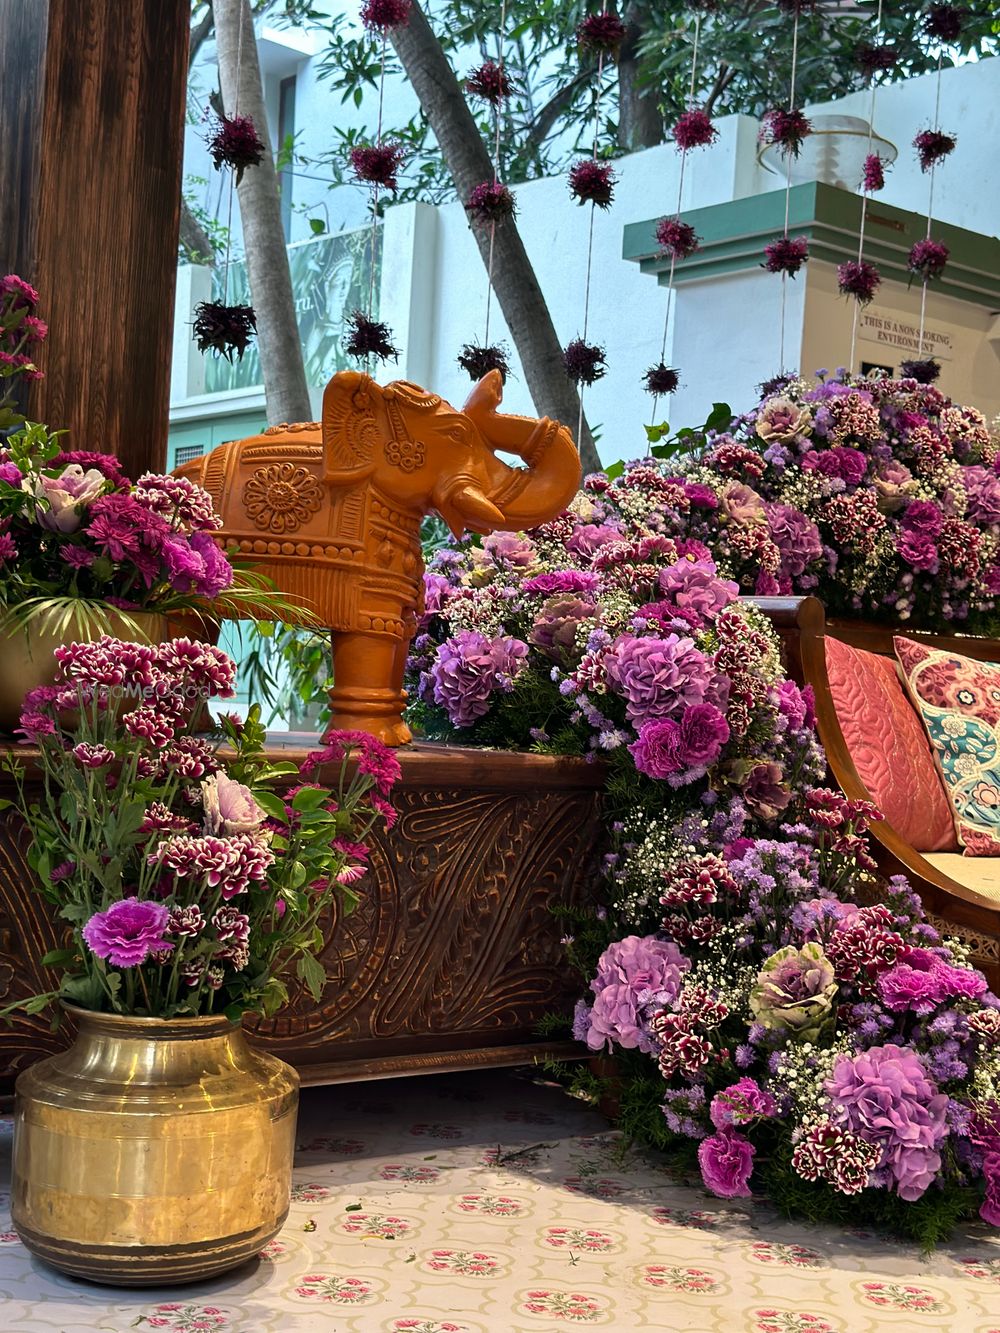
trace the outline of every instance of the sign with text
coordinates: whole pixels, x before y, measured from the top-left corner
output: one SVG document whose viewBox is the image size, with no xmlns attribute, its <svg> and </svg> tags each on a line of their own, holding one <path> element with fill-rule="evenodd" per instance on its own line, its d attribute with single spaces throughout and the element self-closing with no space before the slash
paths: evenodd
<svg viewBox="0 0 1000 1333">
<path fill-rule="evenodd" d="M 950 359 L 954 353 L 954 341 L 952 333 L 943 330 L 925 326 L 921 351 L 919 323 L 907 316 L 876 309 L 870 309 L 860 312 L 859 337 L 887 348 L 896 348 L 912 356 L 920 355 L 942 359 Z"/>
</svg>

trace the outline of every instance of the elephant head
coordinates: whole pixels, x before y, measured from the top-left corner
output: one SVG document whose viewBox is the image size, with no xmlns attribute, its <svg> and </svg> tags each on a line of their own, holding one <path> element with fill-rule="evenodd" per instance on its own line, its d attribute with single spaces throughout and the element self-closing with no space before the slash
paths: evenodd
<svg viewBox="0 0 1000 1333">
<path fill-rule="evenodd" d="M 501 375 L 493 369 L 475 386 L 461 414 L 438 396 L 402 380 L 381 387 L 365 374 L 343 371 L 332 378 L 324 394 L 322 425 L 326 481 L 334 487 L 366 481 L 406 510 L 437 511 L 457 537 L 464 529 L 479 533 L 534 527 L 556 516 L 574 496 L 582 478 L 579 457 L 568 429 L 555 422 L 497 413 L 503 392 Z M 514 454 L 528 463 L 526 469 L 512 468 L 496 455 L 498 451 Z"/>
</svg>

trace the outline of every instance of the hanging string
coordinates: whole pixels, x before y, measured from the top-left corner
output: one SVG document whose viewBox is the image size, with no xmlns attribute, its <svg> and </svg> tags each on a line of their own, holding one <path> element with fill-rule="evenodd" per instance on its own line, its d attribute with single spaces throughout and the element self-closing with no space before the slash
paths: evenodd
<svg viewBox="0 0 1000 1333">
<path fill-rule="evenodd" d="M 860 266 L 863 261 L 863 255 L 870 188 L 866 177 L 864 184 L 859 230 L 857 261 Z M 874 134 L 874 122 L 877 86 L 874 69 L 871 76 L 871 88 L 869 106 L 866 165 L 871 156 Z M 853 309 L 850 351 L 848 367 L 852 373 L 854 369 L 859 318 L 859 303 L 855 301 Z M 875 24 L 875 46 L 880 45 L 883 11 L 883 0 L 879 0 Z"/>
<path fill-rule="evenodd" d="M 788 110 L 790 114 L 794 109 L 797 68 L 799 24 L 799 11 L 797 7 L 794 14 L 792 54 Z M 784 373 L 784 364 L 786 313 L 788 273 L 782 270 L 779 347 L 779 370 Z M 788 237 L 793 153 L 786 145 L 786 178 L 784 224 L 783 236 L 787 242 Z"/>
<path fill-rule="evenodd" d="M 225 255 L 224 259 L 223 282 L 224 287 L 222 303 L 224 307 L 228 304 L 228 293 L 231 247 L 233 204 L 235 192 L 235 173 L 231 171 L 229 181 Z M 238 29 L 234 105 L 232 115 L 233 120 L 239 115 L 239 106 L 245 6 L 245 0 L 241 0 Z"/>
<path fill-rule="evenodd" d="M 668 274 L 666 306 L 664 319 L 659 362 L 660 366 L 665 366 L 666 352 L 670 322 L 677 253 L 671 251 L 670 265 Z M 700 39 L 701 13 L 697 11 L 695 19 L 688 101 L 689 106 L 693 106 L 696 84 Z M 676 206 L 674 212 L 675 219 L 679 219 L 681 213 L 686 162 L 688 149 L 682 148 L 680 162 Z M 654 391 L 651 410 L 650 425 L 655 425 L 661 393 Z"/>
<path fill-rule="evenodd" d="M 373 316 L 378 238 L 378 220 L 379 183 L 375 181 L 372 186 L 372 224 L 370 236 L 370 263 L 369 286 L 366 316 L 370 322 Z M 383 138 L 384 93 L 386 64 L 387 34 L 384 30 L 381 35 L 379 92 L 376 139 L 376 147 L 381 149 Z M 366 372 L 370 372 L 371 355 L 366 358 Z"/>
<path fill-rule="evenodd" d="M 591 289 L 594 227 L 596 204 L 592 199 L 590 206 L 586 266 L 582 337 L 582 341 L 586 343 L 589 324 L 589 313 Z M 604 53 L 600 52 L 598 58 L 595 97 L 594 130 L 591 159 L 596 164 L 600 131 L 600 113 L 603 79 Z M 585 383 L 581 382 L 578 386 L 579 407 L 576 440 L 581 441 L 583 424 Z M 605 4 L 601 13 L 607 13 Z"/>
<path fill-rule="evenodd" d="M 493 289 L 494 251 L 497 222 L 495 218 L 490 223 L 489 249 L 487 268 L 488 272 L 485 323 L 483 346 L 489 347 L 490 324 Z M 500 154 L 501 134 L 501 99 L 497 98 L 492 104 L 492 111 L 494 122 L 493 161 L 493 180 L 495 185 L 502 180 L 502 167 Z M 503 72 L 503 39 L 506 23 L 507 0 L 502 0 L 500 22 L 497 34 L 497 65 Z"/>
<path fill-rule="evenodd" d="M 917 355 L 918 360 L 923 357 L 925 334 L 926 305 L 929 276 L 925 270 L 922 281 L 919 326 L 918 350 Z M 943 45 L 939 50 L 936 75 L 936 88 L 934 118 L 934 130 L 940 132 L 940 112 L 943 58 Z M 929 179 L 928 202 L 925 236 L 925 241 L 930 239 L 932 224 L 936 159 L 930 164 Z"/>
</svg>

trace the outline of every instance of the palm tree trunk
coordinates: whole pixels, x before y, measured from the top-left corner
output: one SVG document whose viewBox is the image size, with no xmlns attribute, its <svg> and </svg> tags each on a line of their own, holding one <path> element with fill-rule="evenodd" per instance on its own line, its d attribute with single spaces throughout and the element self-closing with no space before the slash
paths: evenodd
<svg viewBox="0 0 1000 1333">
<path fill-rule="evenodd" d="M 252 19 L 246 0 L 213 0 L 221 91 L 226 113 L 250 116 L 266 149 L 263 162 L 246 170 L 238 190 L 249 286 L 256 315 L 268 421 L 273 424 L 308 420 L 312 415 L 295 312 L 293 295 L 281 215 L 279 188 L 270 144 L 264 96 Z"/>
<path fill-rule="evenodd" d="M 569 425 L 575 431 L 581 413 L 577 390 L 565 375 L 560 344 L 545 299 L 515 223 L 511 220 L 496 228 L 493 250 L 493 286 L 520 359 L 535 410 Z M 476 185 L 493 177 L 493 164 L 452 67 L 418 3 L 414 0 L 407 25 L 393 30 L 390 38 L 433 130 L 459 198 L 465 200 Z M 578 445 L 585 473 L 601 469 L 589 427 L 584 418 Z M 489 264 L 490 236 L 479 228 L 473 230 L 485 264 Z"/>
</svg>

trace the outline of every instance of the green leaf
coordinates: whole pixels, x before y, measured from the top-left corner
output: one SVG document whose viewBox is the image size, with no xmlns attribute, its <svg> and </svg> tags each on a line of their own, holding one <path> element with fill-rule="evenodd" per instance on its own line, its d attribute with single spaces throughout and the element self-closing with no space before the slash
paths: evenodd
<svg viewBox="0 0 1000 1333">
<path fill-rule="evenodd" d="M 357 1203 L 349 1205 L 345 1206 L 345 1211 L 348 1212 L 360 1211 L 362 1207 L 362 1203 Z"/>
<path fill-rule="evenodd" d="M 652 425 L 647 425 L 645 428 L 647 439 L 650 443 L 655 443 L 664 437 L 669 431 L 669 423 L 665 421 L 663 423 Z"/>
<path fill-rule="evenodd" d="M 610 481 L 614 481 L 624 473 L 625 467 L 624 461 L 618 461 L 603 470 Z"/>
<path fill-rule="evenodd" d="M 270 816 L 282 822 L 286 821 L 285 803 L 274 793 L 265 789 L 257 789 L 253 791 L 253 796 L 258 805 Z"/>
<path fill-rule="evenodd" d="M 50 951 L 43 956 L 41 960 L 42 965 L 48 967 L 55 967 L 68 965 L 75 961 L 78 956 L 76 950 L 68 949 L 58 949 Z"/>
<path fill-rule="evenodd" d="M 298 960 L 296 967 L 296 973 L 299 979 L 304 982 L 314 1000 L 319 1001 L 322 997 L 327 978 L 325 970 L 315 957 L 304 953 Z"/>
<path fill-rule="evenodd" d="M 296 812 L 314 811 L 319 809 L 330 800 L 330 793 L 325 789 L 317 789 L 304 787 L 297 791 L 292 801 L 292 807 Z"/>
<path fill-rule="evenodd" d="M 315 235 L 321 235 L 325 233 L 326 229 L 326 224 L 324 220 L 320 218 L 309 218 L 309 225 L 311 232 Z"/>
<path fill-rule="evenodd" d="M 704 425 L 704 431 L 722 431 L 728 427 L 733 417 L 733 411 L 727 403 L 714 402 L 711 412 Z"/>
</svg>

